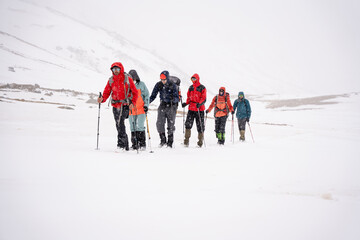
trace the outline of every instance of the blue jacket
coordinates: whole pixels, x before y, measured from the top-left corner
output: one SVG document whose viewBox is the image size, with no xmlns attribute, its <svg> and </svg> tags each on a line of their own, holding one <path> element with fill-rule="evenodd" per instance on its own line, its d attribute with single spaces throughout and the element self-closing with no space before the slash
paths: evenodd
<svg viewBox="0 0 360 240">
<path fill-rule="evenodd" d="M 234 111 L 236 111 L 236 117 L 242 119 L 246 118 L 250 119 L 251 115 L 251 109 L 249 101 L 246 98 L 245 100 L 245 96 L 243 92 L 239 92 L 238 96 L 242 95 L 244 96 L 240 101 L 240 98 L 236 99 L 233 104 Z"/>
<path fill-rule="evenodd" d="M 160 98 L 161 102 L 168 103 L 178 104 L 179 100 L 179 93 L 178 93 L 176 85 L 169 78 L 169 73 L 166 71 L 161 72 L 167 76 L 167 80 L 165 84 L 164 85 L 161 81 L 157 82 L 154 88 L 150 97 L 150 103 L 154 101 L 157 96 L 157 95 L 160 91 Z"/>
</svg>

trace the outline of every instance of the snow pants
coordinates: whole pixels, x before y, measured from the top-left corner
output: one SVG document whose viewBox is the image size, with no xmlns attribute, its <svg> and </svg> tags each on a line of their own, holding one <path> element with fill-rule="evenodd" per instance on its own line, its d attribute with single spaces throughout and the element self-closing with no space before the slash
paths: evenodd
<svg viewBox="0 0 360 240">
<path fill-rule="evenodd" d="M 218 133 L 225 133 L 226 122 L 228 117 L 229 116 L 225 116 L 221 117 L 215 117 L 215 132 Z"/>
<path fill-rule="evenodd" d="M 145 122 L 146 118 L 145 114 L 142 114 L 138 115 L 130 115 L 129 118 L 129 123 L 131 132 L 138 131 L 145 131 Z"/>
<path fill-rule="evenodd" d="M 175 130 L 175 122 L 177 107 L 177 105 L 167 104 L 162 102 L 158 108 L 158 113 L 157 120 L 156 124 L 158 133 L 165 133 L 165 125 L 167 121 L 167 129 L 168 135 L 172 135 Z"/>
<path fill-rule="evenodd" d="M 191 129 L 193 125 L 194 121 L 195 120 L 196 120 L 196 124 L 198 133 L 201 133 L 205 131 L 204 116 L 204 111 L 193 111 L 189 110 L 187 114 L 187 116 L 185 124 L 185 128 L 187 129 Z M 199 117 L 199 112 L 200 114 L 200 120 Z"/>
<path fill-rule="evenodd" d="M 125 126 L 125 122 L 124 122 L 129 113 L 129 111 L 128 107 L 117 108 L 113 107 L 113 113 L 116 124 L 116 129 L 117 127 L 118 134 L 117 139 L 118 137 L 117 145 L 118 147 L 127 149 L 128 151 L 129 147 L 128 140 L 128 135 L 127 135 Z"/>
<path fill-rule="evenodd" d="M 244 130 L 245 130 L 246 124 L 246 118 L 237 118 L 238 122 L 238 125 L 239 131 Z"/>
</svg>

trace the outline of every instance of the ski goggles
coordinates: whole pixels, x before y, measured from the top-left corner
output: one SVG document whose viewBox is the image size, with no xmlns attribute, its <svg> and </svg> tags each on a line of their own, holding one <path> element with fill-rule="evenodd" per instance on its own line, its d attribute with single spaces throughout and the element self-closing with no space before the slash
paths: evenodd
<svg viewBox="0 0 360 240">
<path fill-rule="evenodd" d="M 243 95 L 239 95 L 239 98 L 243 98 L 245 96 Z"/>
<path fill-rule="evenodd" d="M 191 78 L 192 81 L 196 81 L 197 79 L 194 77 Z"/>
<path fill-rule="evenodd" d="M 165 74 L 161 74 L 160 77 L 161 80 L 166 80 L 167 78 Z"/>
<path fill-rule="evenodd" d="M 119 67 L 114 67 L 110 70 L 112 70 L 112 72 L 120 72 L 121 70 L 121 68 Z"/>
</svg>

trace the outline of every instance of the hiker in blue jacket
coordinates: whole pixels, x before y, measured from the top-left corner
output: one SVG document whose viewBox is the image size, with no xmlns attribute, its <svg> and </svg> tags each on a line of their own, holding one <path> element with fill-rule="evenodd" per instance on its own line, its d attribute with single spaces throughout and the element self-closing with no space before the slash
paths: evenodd
<svg viewBox="0 0 360 240">
<path fill-rule="evenodd" d="M 238 99 L 235 100 L 233 106 L 235 112 L 236 110 L 236 116 L 238 121 L 238 125 L 240 133 L 240 139 L 241 141 L 245 141 L 245 130 L 246 122 L 248 122 L 250 121 L 251 113 L 251 109 L 249 101 L 247 99 L 246 100 L 243 92 L 239 92 L 238 95 Z"/>
<path fill-rule="evenodd" d="M 174 138 L 175 124 L 176 113 L 178 105 L 179 99 L 179 94 L 175 83 L 170 80 L 170 76 L 168 71 L 163 71 L 160 75 L 160 80 L 162 81 L 157 82 L 153 89 L 152 93 L 150 97 L 150 104 L 154 101 L 159 92 L 160 94 L 160 104 L 158 108 L 158 113 L 157 120 L 156 124 L 158 132 L 160 136 L 160 147 L 165 146 L 172 148 Z M 168 140 L 166 139 L 165 130 L 165 125 L 167 121 Z"/>
</svg>

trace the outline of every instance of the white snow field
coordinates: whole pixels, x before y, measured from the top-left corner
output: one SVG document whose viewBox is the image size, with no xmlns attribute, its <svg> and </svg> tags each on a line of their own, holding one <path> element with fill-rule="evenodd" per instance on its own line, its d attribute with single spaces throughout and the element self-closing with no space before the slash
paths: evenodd
<svg viewBox="0 0 360 240">
<path fill-rule="evenodd" d="M 360 104 L 359 3 L 355 1 L 229 1 L 176 1 L 154 0 L 150 1 L 20 0 L 0 0 L 0 240 L 208 240 L 360 240 Z M 183 116 L 180 108 L 177 116 L 174 149 L 158 148 L 159 139 L 156 129 L 158 98 L 150 105 L 149 122 L 152 149 L 138 154 L 134 151 L 116 154 L 116 130 L 111 108 L 106 103 L 101 106 L 99 150 L 95 150 L 97 141 L 98 105 L 93 103 L 99 91 L 103 90 L 110 73 L 109 67 L 116 61 L 122 62 L 126 72 L 135 68 L 151 92 L 163 69 L 182 79 L 181 88 L 184 96 L 191 82 L 190 77 L 196 72 L 207 89 L 207 108 L 220 87 L 225 86 L 233 103 L 239 91 L 244 91 L 252 106 L 251 128 L 254 142 L 247 125 L 246 142 L 239 142 L 239 133 L 235 124 L 235 143 L 231 141 L 232 120 L 227 121 L 225 146 L 217 146 L 212 113 L 207 118 L 205 135 L 206 147 L 196 148 L 197 133 L 194 125 L 189 148 L 183 148 Z"/>
<path fill-rule="evenodd" d="M 213 120 L 209 116 L 206 123 L 206 148 L 196 148 L 196 133 L 193 127 L 190 148 L 182 148 L 182 113 L 176 119 L 175 149 L 158 148 L 159 138 L 156 132 L 156 109 L 152 105 L 149 115 L 151 142 L 154 153 L 130 151 L 123 153 L 115 153 L 116 141 L 116 131 L 111 109 L 105 104 L 101 106 L 99 149 L 95 151 L 98 114 L 98 105 L 85 103 L 89 95 L 81 94 L 76 96 L 68 92 L 55 92 L 51 97 L 44 94 L 51 92 L 43 89 L 37 93 L 3 88 L 0 94 L 0 146 L 1 150 L 0 173 L 0 240 L 25 239 L 327 239 L 358 239 L 360 235 L 360 174 L 359 151 L 360 131 L 360 95 L 356 93 L 340 96 L 323 102 L 337 102 L 337 104 L 321 105 L 317 104 L 297 107 L 266 108 L 265 100 L 277 98 L 273 96 L 253 98 L 251 102 L 253 110 L 251 124 L 255 144 L 248 129 L 246 133 L 246 142 L 238 142 L 239 134 L 235 129 L 235 144 L 231 143 L 231 120 L 227 125 L 227 137 L 225 147 L 216 145 Z M 71 104 L 71 110 L 57 108 L 61 104 Z"/>
</svg>

